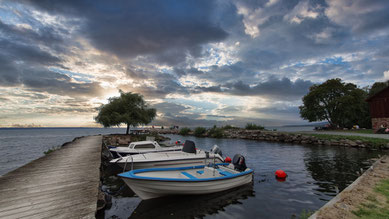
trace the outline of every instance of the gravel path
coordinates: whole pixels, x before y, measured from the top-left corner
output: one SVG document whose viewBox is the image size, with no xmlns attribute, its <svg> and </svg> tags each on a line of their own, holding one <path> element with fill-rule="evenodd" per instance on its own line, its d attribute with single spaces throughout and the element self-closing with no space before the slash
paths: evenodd
<svg viewBox="0 0 389 219">
<path fill-rule="evenodd" d="M 345 132 L 327 131 L 305 131 L 301 132 L 298 132 L 304 134 L 304 133 L 309 134 L 323 134 L 336 135 L 351 136 L 355 136 L 370 137 L 375 138 L 388 139 L 389 141 L 389 134 L 373 134 L 355 133 Z"/>
</svg>

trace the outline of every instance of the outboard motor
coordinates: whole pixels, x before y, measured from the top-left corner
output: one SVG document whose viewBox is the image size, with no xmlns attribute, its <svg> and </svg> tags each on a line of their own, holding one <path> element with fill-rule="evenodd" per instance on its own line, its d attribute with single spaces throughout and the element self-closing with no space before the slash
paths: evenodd
<svg viewBox="0 0 389 219">
<path fill-rule="evenodd" d="M 220 148 L 216 145 L 214 145 L 210 152 L 214 154 L 220 154 L 218 155 L 222 156 L 222 152 Z"/>
<path fill-rule="evenodd" d="M 196 154 L 196 152 L 195 143 L 193 141 L 187 140 L 186 140 L 183 147 L 182 151 L 188 153 L 192 153 Z"/>
<path fill-rule="evenodd" d="M 245 170 L 246 170 L 247 167 L 245 162 L 245 158 L 240 154 L 236 154 L 233 158 L 233 161 L 234 169 L 241 172 Z"/>
</svg>

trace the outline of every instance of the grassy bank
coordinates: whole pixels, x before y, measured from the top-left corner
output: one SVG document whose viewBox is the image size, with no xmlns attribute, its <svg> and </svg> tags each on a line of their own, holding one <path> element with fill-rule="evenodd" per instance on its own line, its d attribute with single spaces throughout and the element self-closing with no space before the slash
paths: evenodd
<svg viewBox="0 0 389 219">
<path fill-rule="evenodd" d="M 354 141 L 361 141 L 366 144 L 370 144 L 373 148 L 380 148 L 380 146 L 389 144 L 389 140 L 385 139 L 376 138 L 359 136 L 350 136 L 340 135 L 320 134 L 303 134 L 306 135 L 313 136 L 319 139 L 323 140 L 327 140 L 331 141 L 332 140 L 339 141 L 343 139 Z"/>
<path fill-rule="evenodd" d="M 354 133 L 369 134 L 375 134 L 373 130 L 371 129 L 352 129 L 350 130 L 330 130 L 333 131 L 343 133 Z"/>
<path fill-rule="evenodd" d="M 359 206 L 358 210 L 352 212 L 358 217 L 361 218 L 389 218 L 389 179 L 385 179 L 380 182 L 374 189 L 374 194 L 369 195 L 366 201 Z"/>
</svg>

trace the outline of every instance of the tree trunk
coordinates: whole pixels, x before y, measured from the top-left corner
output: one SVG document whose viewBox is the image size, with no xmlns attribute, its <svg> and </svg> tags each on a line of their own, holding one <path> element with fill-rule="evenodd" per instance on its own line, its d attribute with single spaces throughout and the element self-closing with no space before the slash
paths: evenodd
<svg viewBox="0 0 389 219">
<path fill-rule="evenodd" d="M 127 124 L 126 134 L 128 135 L 129 134 L 129 130 L 130 126 L 131 125 Z"/>
</svg>

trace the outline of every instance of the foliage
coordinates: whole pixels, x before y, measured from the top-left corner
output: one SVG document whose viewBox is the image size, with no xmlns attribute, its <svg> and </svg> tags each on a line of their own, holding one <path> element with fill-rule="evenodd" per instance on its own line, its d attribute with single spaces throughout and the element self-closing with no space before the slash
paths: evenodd
<svg viewBox="0 0 389 219">
<path fill-rule="evenodd" d="M 188 133 L 192 130 L 190 128 L 184 127 L 185 128 L 181 128 L 179 132 L 179 135 L 188 135 Z"/>
<path fill-rule="evenodd" d="M 372 148 L 379 148 L 389 143 L 389 141 L 388 139 L 376 138 L 371 137 L 355 136 L 336 135 L 324 134 L 309 134 L 311 136 L 314 136 L 322 140 L 339 140 L 346 139 L 354 141 L 359 140 L 365 143 L 371 144 Z M 304 135 L 308 135 L 308 134 L 304 134 Z"/>
<path fill-rule="evenodd" d="M 368 105 L 365 99 L 367 98 L 367 94 L 364 90 L 357 88 L 357 86 L 351 83 L 344 83 L 338 78 L 334 79 L 330 79 L 320 85 L 312 85 L 308 94 L 303 97 L 303 105 L 299 107 L 300 109 L 300 116 L 304 119 L 311 121 L 309 122 L 327 120 L 332 127 L 351 127 L 356 124 L 362 127 L 370 128 L 371 125 Z"/>
<path fill-rule="evenodd" d="M 118 126 L 123 123 L 127 124 L 127 129 L 126 134 L 128 134 L 130 125 L 135 127 L 139 125 L 146 124 L 150 123 L 156 116 L 156 110 L 153 108 L 148 108 L 142 96 L 136 93 L 130 93 L 132 92 L 125 93 L 120 90 L 120 97 L 112 97 L 107 100 L 110 102 L 99 107 L 99 113 L 94 119 L 105 127 Z"/>
<path fill-rule="evenodd" d="M 216 138 L 220 138 L 224 137 L 224 129 L 222 128 L 215 127 L 217 126 L 215 125 L 214 124 L 213 128 L 209 129 L 208 133 L 210 137 Z"/>
<path fill-rule="evenodd" d="M 53 147 L 44 152 L 45 155 L 47 155 L 59 149 L 59 147 Z"/>
<path fill-rule="evenodd" d="M 389 80 L 385 82 L 377 82 L 373 84 L 369 91 L 369 97 L 373 96 L 374 95 L 384 89 L 389 86 Z"/>
<path fill-rule="evenodd" d="M 250 130 L 264 130 L 264 127 L 260 125 L 257 125 L 253 123 L 247 123 L 245 129 Z"/>
<path fill-rule="evenodd" d="M 387 179 L 380 181 L 380 182 L 374 189 L 374 193 L 376 194 L 368 196 L 366 201 L 363 202 L 356 211 L 353 211 L 354 214 L 360 218 L 388 218 L 389 212 L 389 180 Z M 377 194 L 382 197 L 386 201 L 379 201 L 376 197 Z"/>
<path fill-rule="evenodd" d="M 206 133 L 206 128 L 202 127 L 197 127 L 196 129 L 195 127 L 194 134 L 196 137 L 199 137 L 204 136 L 202 135 Z"/>
<path fill-rule="evenodd" d="M 230 125 L 226 125 L 222 127 L 222 129 L 227 130 L 235 129 L 239 129 L 241 128 Z"/>
<path fill-rule="evenodd" d="M 314 211 L 307 210 L 303 209 L 299 217 L 301 219 L 308 219 L 313 213 L 314 215 Z"/>
</svg>

